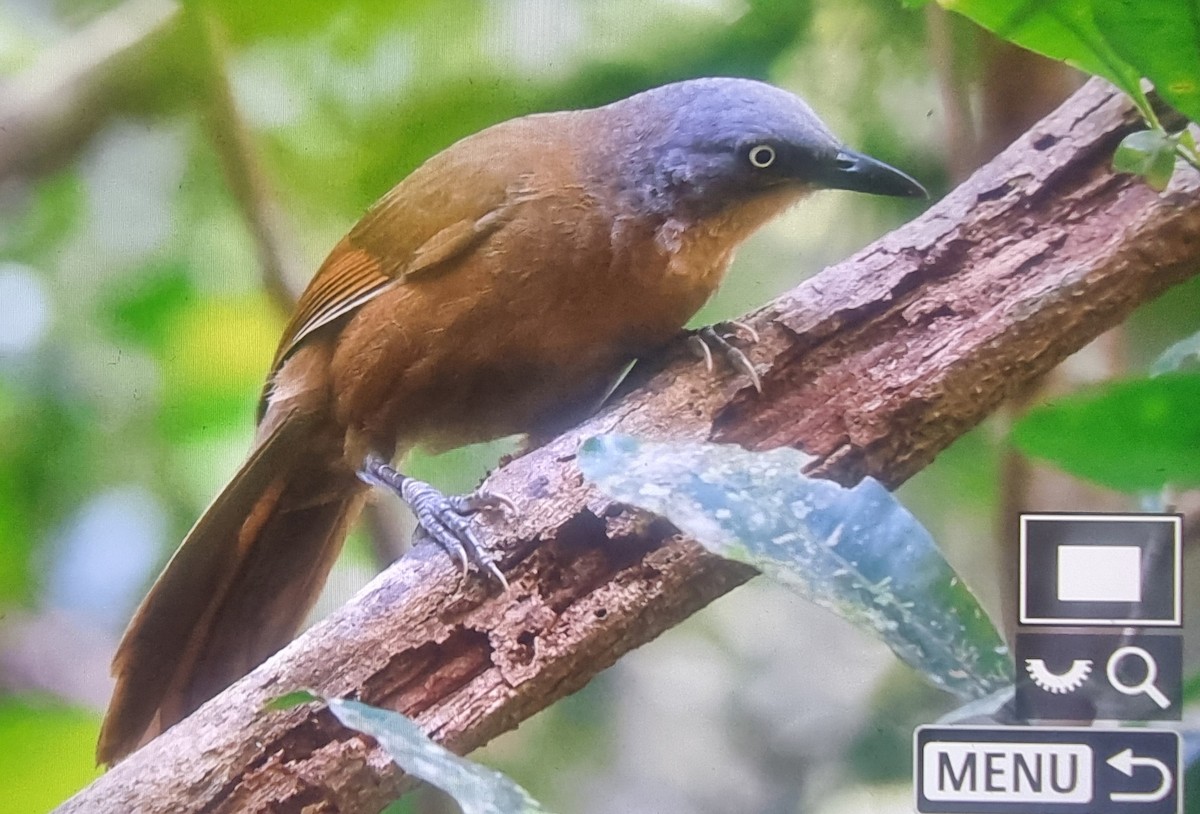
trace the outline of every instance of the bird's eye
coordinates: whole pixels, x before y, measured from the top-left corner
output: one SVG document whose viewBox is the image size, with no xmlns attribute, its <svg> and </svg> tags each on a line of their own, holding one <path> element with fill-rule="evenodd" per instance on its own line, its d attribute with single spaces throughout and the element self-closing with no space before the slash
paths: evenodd
<svg viewBox="0 0 1200 814">
<path fill-rule="evenodd" d="M 748 159 L 753 166 L 760 169 L 770 167 L 776 159 L 776 152 L 774 148 L 768 145 L 763 144 L 752 147 L 748 153 Z"/>
</svg>

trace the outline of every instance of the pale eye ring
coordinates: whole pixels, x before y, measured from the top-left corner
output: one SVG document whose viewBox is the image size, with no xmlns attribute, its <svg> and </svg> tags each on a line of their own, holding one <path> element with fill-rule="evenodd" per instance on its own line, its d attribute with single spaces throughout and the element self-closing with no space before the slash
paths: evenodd
<svg viewBox="0 0 1200 814">
<path fill-rule="evenodd" d="M 751 148 L 748 153 L 748 159 L 753 166 L 760 169 L 764 169 L 771 166 L 776 159 L 776 152 L 774 148 L 769 145 L 761 144 Z"/>
</svg>

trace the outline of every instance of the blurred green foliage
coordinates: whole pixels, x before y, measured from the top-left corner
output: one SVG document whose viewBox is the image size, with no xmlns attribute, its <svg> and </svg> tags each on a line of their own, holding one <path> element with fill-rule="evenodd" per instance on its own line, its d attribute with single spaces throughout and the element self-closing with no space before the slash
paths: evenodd
<svg viewBox="0 0 1200 814">
<path fill-rule="evenodd" d="M 22 263 L 50 287 L 51 329 L 45 342 L 5 366 L 2 395 L 9 433 L 2 480 L 8 498 L 3 523 L 7 595 L 29 599 L 29 555 L 39 542 L 59 532 L 72 511 L 96 485 L 118 477 L 142 483 L 161 495 L 180 534 L 231 469 L 246 444 L 261 380 L 283 320 L 261 290 L 254 243 L 221 171 L 201 75 L 207 62 L 187 28 L 209 14 L 226 37 L 225 66 L 268 177 L 294 224 L 310 268 L 365 207 L 429 154 L 494 121 L 532 111 L 602 103 L 661 82 L 703 74 L 769 75 L 779 66 L 823 47 L 810 31 L 815 11 L 806 3 L 757 0 L 747 3 L 563 3 L 552 9 L 519 2 L 454 6 L 427 2 L 251 6 L 231 1 L 190 4 L 170 34 L 138 59 L 143 82 L 121 99 L 120 111 L 139 111 L 135 121 L 117 117 L 91 140 L 55 161 L 62 168 L 0 199 L 0 256 Z M 908 166 L 938 166 L 906 140 L 873 135 L 888 128 L 877 92 L 864 81 L 851 86 L 870 125 L 848 139 L 880 143 L 882 156 Z M 454 485 L 470 485 L 503 445 L 456 453 L 450 462 L 419 460 L 416 470 Z M 85 25 L 116 3 L 66 2 L 45 17 L 44 49 Z M 851 20 L 902 26 L 909 39 L 920 38 L 920 26 L 887 4 L 869 3 L 845 11 Z M 897 222 L 909 212 L 888 202 L 858 214 L 863 227 Z M 754 291 L 777 292 L 798 276 L 782 267 L 750 281 Z M 13 70 L 30 69 L 37 47 L 6 53 Z M 764 295 L 739 296 L 735 277 L 725 299 L 748 307 Z M 837 256 L 813 245 L 814 267 Z M 26 19 L 9 12 L 2 20 L 18 31 Z M 839 240 L 856 241 L 850 229 Z"/>
<path fill-rule="evenodd" d="M 1030 455 L 1049 460 L 1073 474 L 1122 491 L 1153 491 L 1168 486 L 1190 489 L 1200 485 L 1200 416 L 1194 406 L 1200 402 L 1200 373 L 1176 373 L 1148 379 L 1134 379 L 1075 394 L 1029 412 L 1014 429 L 1013 438 L 1018 447 Z"/>
<path fill-rule="evenodd" d="M 79 636 L 111 643 L 160 564 L 243 457 L 251 437 L 255 404 L 284 317 L 264 292 L 255 242 L 221 164 L 219 144 L 231 136 L 207 100 L 214 63 L 224 69 L 271 194 L 297 237 L 296 249 L 311 270 L 369 204 L 430 154 L 494 121 L 534 111 L 600 104 L 662 82 L 698 75 L 733 74 L 765 78 L 803 94 L 846 141 L 914 174 L 937 195 L 949 185 L 937 83 L 925 42 L 925 18 L 890 0 L 670 0 L 437 2 L 433 0 L 264 3 L 189 0 L 185 11 L 111 60 L 89 65 L 98 41 L 79 36 L 105 15 L 126 7 L 120 0 L 60 0 L 0 5 L 0 77 L 30 91 L 31 110 L 56 122 L 33 162 L 7 165 L 0 186 L 0 280 L 15 281 L 29 301 L 0 303 L 0 617 L 45 613 L 69 595 Z M 722 292 L 699 319 L 734 316 L 919 212 L 922 202 L 863 199 L 830 193 L 813 200 L 747 245 Z M 571 811 L 593 775 L 621 759 L 613 711 L 620 702 L 619 676 L 610 675 L 523 726 L 516 742 L 492 747 L 493 760 L 553 809 Z M 3 811 L 42 811 L 90 778 L 98 715 L 11 696 L 0 705 Z M 964 437 L 904 492 L 938 539 L 965 539 L 963 557 L 981 556 L 997 500 L 995 471 L 1002 444 L 987 430 Z M 1150 306 L 1133 323 L 1130 357 L 1143 360 L 1200 326 L 1193 285 Z M 127 486 L 156 500 L 170 526 L 134 542 L 126 525 L 89 526 L 89 507 Z M 468 489 L 511 443 L 501 442 L 413 462 L 414 472 L 452 490 Z M 79 653 L 73 672 L 104 690 L 108 665 Z M 363 545 L 351 546 L 341 574 L 365 572 L 376 566 Z M 205 53 L 195 27 L 207 21 L 217 30 L 217 53 Z M 3 341 L 15 317 L 28 318 L 29 335 L 19 343 Z M 18 685 L 22 675 L 0 659 L 0 686 Z M 937 705 L 917 692 L 897 692 L 898 704 Z M 854 752 L 861 767 L 879 758 L 868 749 Z M 984 556 L 965 576 L 992 573 Z M 86 66 L 74 75 L 57 70 L 65 64 Z M 71 651 L 69 638 L 44 645 Z"/>
<path fill-rule="evenodd" d="M 101 774 L 94 761 L 94 742 L 100 729 L 95 714 L 65 706 L 53 699 L 21 698 L 0 698 L 0 761 L 0 811 L 4 814 L 30 814 L 47 810 Z"/>
</svg>

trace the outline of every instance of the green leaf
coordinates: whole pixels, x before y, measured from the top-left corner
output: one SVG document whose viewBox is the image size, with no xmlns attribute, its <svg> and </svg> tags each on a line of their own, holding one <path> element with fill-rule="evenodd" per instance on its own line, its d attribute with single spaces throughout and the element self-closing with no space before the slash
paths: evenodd
<svg viewBox="0 0 1200 814">
<path fill-rule="evenodd" d="M 591 438 L 581 446 L 578 463 L 585 476 L 613 498 L 661 515 L 719 555 L 746 562 L 882 639 L 899 657 L 935 684 L 966 700 L 983 697 L 1012 683 L 1012 664 L 1005 645 L 971 593 L 946 562 L 928 533 L 881 484 L 869 477 L 849 490 L 831 481 L 806 477 L 802 471 L 812 458 L 790 448 L 755 454 L 732 445 L 646 443 L 627 436 L 612 435 Z"/>
<path fill-rule="evenodd" d="M 1136 174 L 1143 177 L 1149 187 L 1161 192 L 1166 188 L 1174 171 L 1175 163 L 1176 142 L 1170 135 L 1158 130 L 1145 130 L 1129 134 L 1122 141 L 1115 152 L 1112 164 L 1116 171 Z"/>
<path fill-rule="evenodd" d="M 1092 0 L 1096 25 L 1114 51 L 1152 82 L 1160 96 L 1193 121 L 1200 122 L 1200 9 L 1195 0 Z"/>
<path fill-rule="evenodd" d="M 1093 13 L 1093 3 L 1089 0 L 938 0 L 943 7 L 962 14 L 1001 37 L 1028 49 L 1065 62 L 1090 73 L 1105 77 L 1136 100 L 1144 99 L 1139 84 L 1141 73 L 1122 58 L 1108 42 L 1097 26 Z"/>
<path fill-rule="evenodd" d="M 0 701 L 0 742 L 6 746 L 0 750 L 0 810 L 11 812 L 37 812 L 48 811 L 68 796 L 80 790 L 101 773 L 95 764 L 94 749 L 99 730 L 99 718 L 94 714 L 52 701 L 34 698 L 9 697 Z"/>
<path fill-rule="evenodd" d="M 1159 489 L 1168 484 L 1185 488 L 1200 484 L 1200 373 L 1170 373 L 1155 378 L 1124 381 L 1076 394 L 1030 411 L 1013 429 L 1012 439 L 1025 454 L 1052 462 L 1068 472 L 1118 490 L 1133 492 Z"/>
<path fill-rule="evenodd" d="M 427 782 L 450 795 L 466 814 L 545 814 L 545 810 L 519 786 L 502 774 L 458 756 L 430 740 L 416 724 L 401 714 L 371 706 L 357 701 L 333 698 L 325 700 L 330 710 L 343 725 L 373 737 L 394 762 L 408 774 Z M 295 700 L 306 693 L 302 691 L 282 697 Z"/>
<path fill-rule="evenodd" d="M 1152 377 L 1172 372 L 1195 368 L 1200 365 L 1200 332 L 1173 344 L 1165 350 L 1152 364 L 1149 372 Z"/>
<path fill-rule="evenodd" d="M 270 711 L 283 711 L 315 701 L 322 701 L 321 697 L 308 690 L 297 690 L 269 699 L 264 705 L 264 709 Z"/>
</svg>

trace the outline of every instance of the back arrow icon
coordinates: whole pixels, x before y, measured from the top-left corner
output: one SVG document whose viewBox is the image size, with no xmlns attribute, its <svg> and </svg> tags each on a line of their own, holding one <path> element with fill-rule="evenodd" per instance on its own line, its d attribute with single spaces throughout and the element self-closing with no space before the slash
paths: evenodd
<svg viewBox="0 0 1200 814">
<path fill-rule="evenodd" d="M 1161 800 L 1171 792 L 1173 778 L 1170 769 L 1160 760 L 1150 757 L 1134 756 L 1131 748 L 1127 748 L 1107 759 L 1107 763 L 1127 777 L 1133 777 L 1135 768 L 1141 766 L 1154 768 L 1159 774 L 1160 780 L 1158 787 L 1151 792 L 1110 792 L 1110 799 L 1115 802 L 1153 802 Z"/>
</svg>

